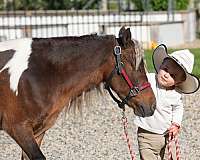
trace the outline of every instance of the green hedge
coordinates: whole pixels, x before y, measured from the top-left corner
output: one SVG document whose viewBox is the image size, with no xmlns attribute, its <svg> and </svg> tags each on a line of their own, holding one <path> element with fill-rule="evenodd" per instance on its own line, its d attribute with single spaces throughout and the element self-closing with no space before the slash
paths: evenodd
<svg viewBox="0 0 200 160">
<path fill-rule="evenodd" d="M 146 10 L 149 9 L 147 10 L 160 11 L 166 11 L 168 8 L 168 0 L 149 0 L 149 2 L 147 5 L 147 1 L 139 0 L 132 0 L 132 1 L 135 5 L 137 10 L 142 11 Z M 172 0 L 172 3 L 174 3 L 175 9 L 176 10 L 183 10 L 187 9 L 187 7 L 189 4 L 189 0 Z"/>
<path fill-rule="evenodd" d="M 195 62 L 194 66 L 193 71 L 192 73 L 200 78 L 200 48 L 197 48 L 193 49 L 188 49 L 194 54 L 195 58 L 195 61 L 194 64 Z M 147 68 L 149 72 L 155 72 L 154 69 L 152 61 L 152 55 L 153 51 L 151 50 L 145 50 L 145 57 L 147 64 Z M 170 53 L 176 50 L 172 49 L 169 49 L 168 53 L 169 52 Z"/>
<path fill-rule="evenodd" d="M 88 1 L 89 0 L 5 0 L 0 0 L 0 10 L 6 9 L 9 10 L 61 10 L 78 9 L 82 9 Z M 93 3 L 90 7 L 89 9 L 97 9 L 98 7 L 98 3 Z M 5 3 L 6 1 L 6 5 Z"/>
</svg>

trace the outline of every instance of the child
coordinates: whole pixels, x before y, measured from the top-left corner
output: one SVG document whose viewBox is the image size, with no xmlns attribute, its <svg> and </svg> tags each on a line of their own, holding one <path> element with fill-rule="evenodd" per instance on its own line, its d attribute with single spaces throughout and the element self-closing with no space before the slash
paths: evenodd
<svg viewBox="0 0 200 160">
<path fill-rule="evenodd" d="M 140 156 L 142 160 L 152 160 L 167 159 L 166 149 L 168 137 L 171 136 L 176 136 L 179 132 L 181 124 L 183 113 L 183 106 L 181 93 L 189 94 L 197 91 L 199 87 L 199 79 L 191 74 L 193 68 L 194 60 L 194 55 L 188 50 L 182 50 L 176 51 L 169 55 L 168 56 L 166 45 L 161 44 L 154 50 L 153 57 L 153 63 L 157 74 L 151 73 L 147 75 L 152 88 L 156 98 L 156 109 L 153 115 L 149 117 L 140 117 L 136 116 L 135 123 L 138 127 L 138 134 L 137 132 Z"/>
</svg>

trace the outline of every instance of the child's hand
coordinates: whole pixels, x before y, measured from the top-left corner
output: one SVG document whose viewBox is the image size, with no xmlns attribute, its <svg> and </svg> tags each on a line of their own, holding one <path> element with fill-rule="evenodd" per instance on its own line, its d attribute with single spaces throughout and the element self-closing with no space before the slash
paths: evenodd
<svg viewBox="0 0 200 160">
<path fill-rule="evenodd" d="M 178 132 L 179 134 L 180 129 L 180 125 L 179 125 L 176 123 L 172 123 L 172 124 L 168 130 L 168 131 L 170 137 L 173 137 L 177 136 Z"/>
</svg>

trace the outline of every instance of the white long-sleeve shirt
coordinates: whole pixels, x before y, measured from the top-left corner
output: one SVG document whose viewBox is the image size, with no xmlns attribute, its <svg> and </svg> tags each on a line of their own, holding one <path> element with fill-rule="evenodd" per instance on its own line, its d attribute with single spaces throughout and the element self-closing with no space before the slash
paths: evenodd
<svg viewBox="0 0 200 160">
<path fill-rule="evenodd" d="M 171 125 L 172 121 L 180 125 L 182 120 L 183 114 L 183 110 L 182 95 L 176 91 L 174 90 L 168 90 L 161 88 L 158 86 L 155 73 L 148 73 L 147 76 L 152 88 L 156 98 L 156 107 L 155 111 L 153 115 L 149 117 L 142 117 L 136 116 L 135 120 L 134 121 L 136 125 L 142 128 L 151 132 L 160 134 L 164 134 Z"/>
</svg>

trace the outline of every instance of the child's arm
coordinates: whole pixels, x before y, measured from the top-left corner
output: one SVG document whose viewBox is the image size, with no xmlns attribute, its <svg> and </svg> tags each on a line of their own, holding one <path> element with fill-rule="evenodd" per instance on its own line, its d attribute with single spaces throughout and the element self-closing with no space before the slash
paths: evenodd
<svg viewBox="0 0 200 160">
<path fill-rule="evenodd" d="M 181 125 L 183 114 L 184 109 L 182 100 L 182 96 L 180 96 L 175 106 L 174 104 L 172 107 L 172 123 L 176 124 L 180 126 L 181 126 Z"/>
<path fill-rule="evenodd" d="M 173 105 L 172 110 L 172 124 L 168 130 L 169 134 L 170 137 L 172 135 L 175 136 L 179 133 L 180 128 L 183 115 L 183 110 L 184 110 L 183 108 L 182 97 L 180 97 L 177 103 L 177 105 Z"/>
</svg>

